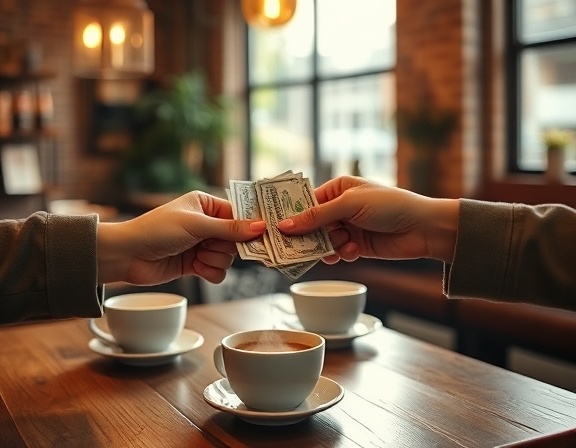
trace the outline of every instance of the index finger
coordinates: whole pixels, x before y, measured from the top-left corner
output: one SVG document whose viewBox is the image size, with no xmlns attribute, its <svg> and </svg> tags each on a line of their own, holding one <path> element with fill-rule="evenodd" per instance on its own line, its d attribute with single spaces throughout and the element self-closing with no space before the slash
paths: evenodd
<svg viewBox="0 0 576 448">
<path fill-rule="evenodd" d="M 359 186 L 367 182 L 363 179 L 358 177 L 346 176 L 342 176 L 332 179 L 315 189 L 315 194 L 318 201 L 321 204 L 335 199 L 342 195 L 348 189 Z"/>
</svg>

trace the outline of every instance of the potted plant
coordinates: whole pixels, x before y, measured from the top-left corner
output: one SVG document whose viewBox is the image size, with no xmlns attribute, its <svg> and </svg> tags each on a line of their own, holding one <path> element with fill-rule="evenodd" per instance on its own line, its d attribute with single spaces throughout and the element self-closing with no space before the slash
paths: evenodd
<svg viewBox="0 0 576 448">
<path fill-rule="evenodd" d="M 229 134 L 228 113 L 229 104 L 224 97 L 210 98 L 205 78 L 198 72 L 189 72 L 170 80 L 167 88 L 156 89 L 145 94 L 136 102 L 134 109 L 134 144 L 124 155 L 119 167 L 119 181 L 128 192 L 176 194 L 195 189 L 203 189 L 207 187 L 205 170 L 213 165 L 219 155 L 219 144 Z"/>
<path fill-rule="evenodd" d="M 414 110 L 399 109 L 397 113 L 397 122 L 399 135 L 409 141 L 415 152 L 415 156 L 410 166 L 411 189 L 421 194 L 434 195 L 437 158 L 437 153 L 445 147 L 457 124 L 456 114 L 450 110 L 432 108 L 428 102 L 421 102 L 419 106 Z"/>
<path fill-rule="evenodd" d="M 562 183 L 563 178 L 565 173 L 564 169 L 565 151 L 570 144 L 575 141 L 574 135 L 571 131 L 562 129 L 547 129 L 542 133 L 542 138 L 546 151 L 547 162 L 546 171 L 546 178 L 549 183 Z"/>
</svg>

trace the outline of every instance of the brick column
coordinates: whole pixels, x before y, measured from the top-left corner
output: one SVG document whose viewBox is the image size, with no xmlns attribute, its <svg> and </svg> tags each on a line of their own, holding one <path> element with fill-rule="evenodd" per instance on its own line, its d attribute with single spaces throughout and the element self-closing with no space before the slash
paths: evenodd
<svg viewBox="0 0 576 448">
<path fill-rule="evenodd" d="M 479 99 L 479 79 L 480 75 L 478 63 L 481 49 L 479 34 L 480 21 L 478 0 L 436 0 L 432 1 L 402 0 L 397 2 L 397 58 L 396 75 L 398 109 L 413 110 L 424 100 L 435 108 L 452 110 L 458 115 L 458 125 L 444 149 L 437 153 L 436 195 L 449 197 L 472 196 L 480 183 L 481 162 L 479 144 L 480 120 Z M 410 188 L 409 166 L 415 152 L 406 140 L 399 136 L 398 149 L 398 182 L 401 187 Z"/>
</svg>

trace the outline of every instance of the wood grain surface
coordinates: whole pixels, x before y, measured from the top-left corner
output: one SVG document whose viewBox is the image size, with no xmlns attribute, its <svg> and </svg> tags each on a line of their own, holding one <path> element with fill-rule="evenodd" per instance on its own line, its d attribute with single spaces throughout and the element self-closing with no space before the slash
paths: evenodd
<svg viewBox="0 0 576 448">
<path fill-rule="evenodd" d="M 202 334 L 206 342 L 198 349 L 185 354 L 171 364 L 153 367 L 130 367 L 91 351 L 87 345 L 92 336 L 84 319 L 0 327 L 0 447 L 286 447 L 495 447 L 548 435 L 574 442 L 576 423 L 576 394 L 405 336 L 386 328 L 356 339 L 350 348 L 327 350 L 323 375 L 339 382 L 346 390 L 341 403 L 298 424 L 280 427 L 268 427 L 249 424 L 232 415 L 215 410 L 203 400 L 203 389 L 220 377 L 213 365 L 212 352 L 223 336 L 240 330 L 272 327 L 274 318 L 270 296 L 209 305 L 194 305 L 189 308 L 186 327 Z M 274 300 L 288 300 L 279 296 Z"/>
</svg>

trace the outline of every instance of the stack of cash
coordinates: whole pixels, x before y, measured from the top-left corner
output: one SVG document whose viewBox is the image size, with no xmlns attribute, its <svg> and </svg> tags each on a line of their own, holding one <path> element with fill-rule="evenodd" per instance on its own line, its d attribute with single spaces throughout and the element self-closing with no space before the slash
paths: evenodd
<svg viewBox="0 0 576 448">
<path fill-rule="evenodd" d="M 240 257 L 245 260 L 258 260 L 268 267 L 274 267 L 292 280 L 296 280 L 316 263 L 320 258 L 335 253 L 325 228 L 320 229 L 310 234 L 298 236 L 288 236 L 278 230 L 277 223 L 317 204 L 316 198 L 308 178 L 303 177 L 302 173 L 288 171 L 273 178 L 267 178 L 257 181 L 248 181 L 230 180 L 230 188 L 227 192 L 236 219 L 262 219 L 267 223 L 267 229 L 261 238 L 247 242 L 237 244 Z"/>
</svg>

